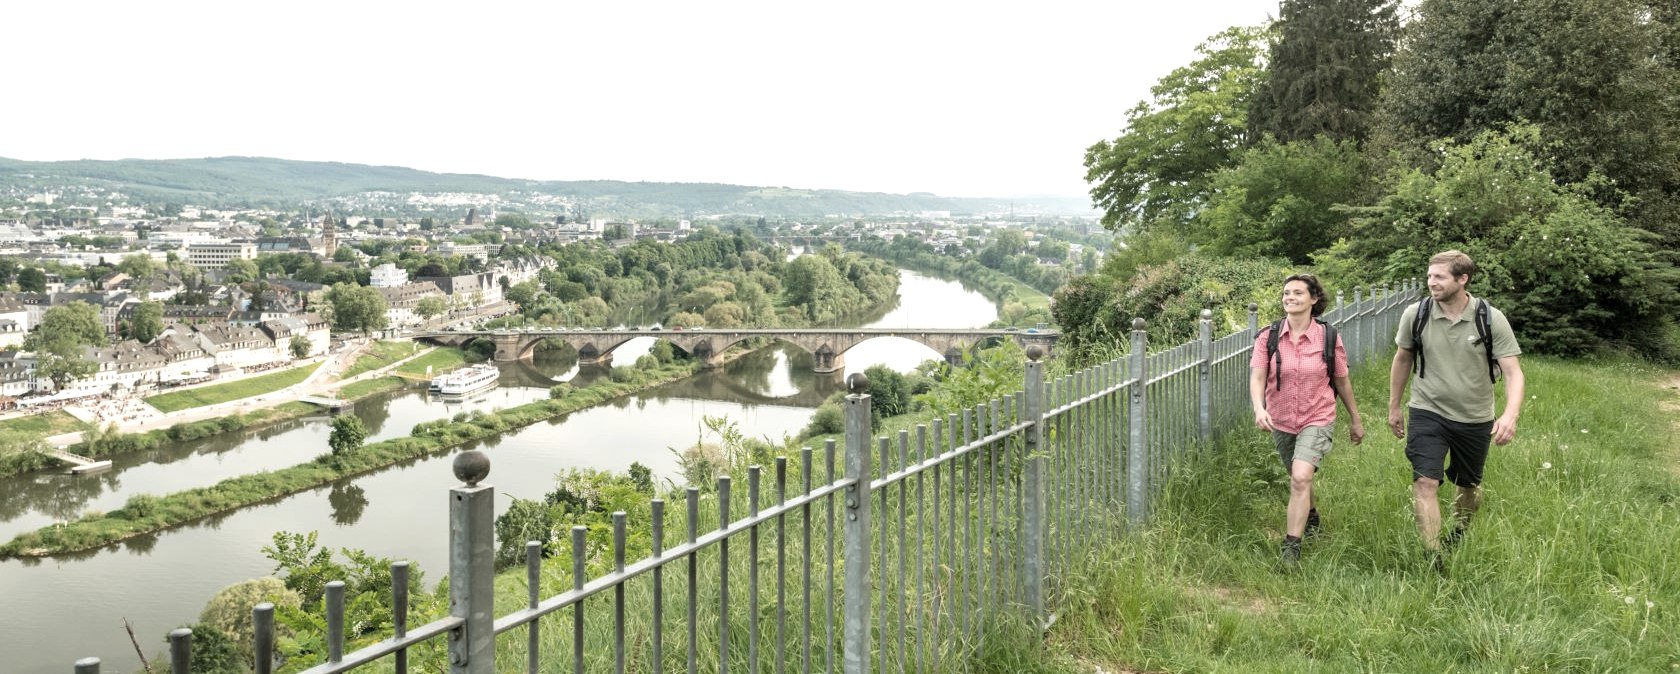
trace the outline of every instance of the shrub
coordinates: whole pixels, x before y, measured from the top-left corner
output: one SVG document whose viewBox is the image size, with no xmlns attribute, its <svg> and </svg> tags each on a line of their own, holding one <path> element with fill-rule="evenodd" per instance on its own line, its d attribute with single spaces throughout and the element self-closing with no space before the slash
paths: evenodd
<svg viewBox="0 0 1680 674">
<path fill-rule="evenodd" d="M 841 406 L 834 403 L 825 403 L 816 409 L 809 423 L 801 432 L 801 438 L 807 438 L 822 435 L 844 433 L 844 414 Z"/>
</svg>

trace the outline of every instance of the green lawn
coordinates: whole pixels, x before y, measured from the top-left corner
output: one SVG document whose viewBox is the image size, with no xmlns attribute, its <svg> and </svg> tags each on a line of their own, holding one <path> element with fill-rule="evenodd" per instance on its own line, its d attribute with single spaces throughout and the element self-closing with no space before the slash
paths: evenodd
<svg viewBox="0 0 1680 674">
<path fill-rule="evenodd" d="M 1031 309 L 1043 309 L 1048 310 L 1050 306 L 1050 296 L 1018 280 L 1011 278 L 1010 281 L 1015 289 L 1014 300 L 1019 302 Z"/>
<path fill-rule="evenodd" d="M 1343 424 L 1316 487 L 1325 533 L 1308 541 L 1300 568 L 1285 573 L 1278 560 L 1287 482 L 1268 441 L 1258 432 L 1240 432 L 1210 460 L 1178 465 L 1146 535 L 1126 537 L 1096 554 L 1082 570 L 1063 580 L 1058 619 L 1041 647 L 1020 636 L 983 658 L 983 671 L 1130 672 L 1670 672 L 1680 669 L 1680 558 L 1675 553 L 1675 532 L 1680 530 L 1680 480 L 1675 467 L 1676 428 L 1660 405 L 1676 396 L 1658 386 L 1675 375 L 1634 361 L 1585 362 L 1525 357 L 1529 395 L 1514 443 L 1492 449 L 1484 479 L 1485 502 L 1463 542 L 1446 557 L 1445 572 L 1434 571 L 1421 547 L 1410 510 L 1410 470 L 1401 445 L 1386 429 L 1386 363 L 1356 373 L 1357 393 L 1369 435 L 1361 448 L 1347 443 Z"/>
<path fill-rule="evenodd" d="M 255 396 L 279 390 L 303 382 L 319 364 L 314 364 L 227 383 L 147 397 L 145 401 L 161 411 L 167 413 Z"/>
<path fill-rule="evenodd" d="M 81 423 L 68 413 L 61 410 L 55 410 L 44 414 L 36 414 L 0 421 L 0 431 L 14 431 L 37 437 L 45 437 L 77 431 Z"/>
<path fill-rule="evenodd" d="M 444 347 L 439 347 L 396 368 L 395 372 L 399 374 L 423 377 L 427 375 L 427 368 L 431 367 L 434 374 L 457 368 L 466 363 L 465 354 L 459 349 Z"/>
<path fill-rule="evenodd" d="M 342 380 L 352 378 L 360 374 L 384 367 L 411 355 L 416 352 L 418 344 L 410 341 L 380 341 L 372 344 L 367 352 L 357 358 L 350 368 L 341 376 Z"/>
</svg>

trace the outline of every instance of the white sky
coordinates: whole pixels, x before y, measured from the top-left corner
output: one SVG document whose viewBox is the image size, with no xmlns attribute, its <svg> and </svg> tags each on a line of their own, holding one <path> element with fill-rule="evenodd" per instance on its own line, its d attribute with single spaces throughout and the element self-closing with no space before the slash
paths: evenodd
<svg viewBox="0 0 1680 674">
<path fill-rule="evenodd" d="M 19 0 L 0 7 L 0 71 L 7 95 L 0 107 L 0 156 L 29 160 L 176 158 L 240 155 L 403 166 L 427 170 L 555 180 L 602 179 L 725 183 L 965 196 L 1084 195 L 1083 150 L 1120 131 L 1126 109 L 1145 97 L 1156 79 L 1191 60 L 1195 44 L 1230 25 L 1256 25 L 1277 11 L 1277 0 L 1103 0 L 1018 2 L 768 2 L 690 1 L 396 2 L 354 0 L 242 2 Z"/>
</svg>

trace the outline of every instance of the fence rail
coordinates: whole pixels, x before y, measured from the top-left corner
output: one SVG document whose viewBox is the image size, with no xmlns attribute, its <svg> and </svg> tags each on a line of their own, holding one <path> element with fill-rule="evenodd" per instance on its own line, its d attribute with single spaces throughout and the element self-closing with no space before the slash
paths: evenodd
<svg viewBox="0 0 1680 674">
<path fill-rule="evenodd" d="M 845 404 L 844 447 L 803 448 L 792 467 L 786 457 L 775 458 L 767 497 L 761 466 L 749 468 L 744 498 L 726 475 L 707 493 L 687 487 L 680 517 L 657 498 L 648 507 L 649 556 L 627 564 L 629 514 L 613 512 L 609 567 L 592 580 L 587 572 L 593 554 L 586 526 L 570 530 L 570 588 L 543 599 L 541 587 L 561 582 L 562 569 L 543 565 L 541 541 L 526 543 L 526 606 L 495 616 L 494 488 L 484 483 L 490 461 L 476 450 L 457 455 L 453 470 L 465 484 L 449 490 L 449 615 L 409 630 L 408 563 L 392 565 L 393 634 L 346 654 L 345 585 L 339 581 L 326 585 L 325 661 L 304 671 L 328 674 L 369 666 L 407 673 L 411 649 L 428 644 L 444 662 L 428 662 L 425 670 L 469 674 L 503 671 L 624 671 L 885 672 L 957 670 L 1002 611 L 1040 626 L 1048 625 L 1065 573 L 1107 539 L 1147 524 L 1150 504 L 1177 458 L 1248 424 L 1247 359 L 1260 327 L 1252 304 L 1247 328 L 1215 339 L 1210 312 L 1203 311 L 1198 339 L 1150 354 L 1142 320 L 1135 320 L 1127 356 L 1047 380 L 1042 349 L 1029 347 L 1023 389 L 890 436 L 873 436 L 867 379 L 853 374 Z M 1420 288 L 1412 283 L 1342 298 L 1323 318 L 1338 327 L 1350 364 L 1356 366 L 1385 353 L 1402 309 Z M 264 603 L 253 608 L 255 672 L 269 674 L 276 666 L 275 606 Z M 171 672 L 189 673 L 191 632 L 183 628 L 169 634 Z M 550 648 L 570 651 L 569 667 L 541 657 Z M 75 662 L 77 674 L 99 674 L 97 657 Z M 555 629 L 570 608 L 570 631 Z M 495 637 L 524 629 L 524 640 Z M 667 633 L 687 638 L 668 645 Z"/>
</svg>

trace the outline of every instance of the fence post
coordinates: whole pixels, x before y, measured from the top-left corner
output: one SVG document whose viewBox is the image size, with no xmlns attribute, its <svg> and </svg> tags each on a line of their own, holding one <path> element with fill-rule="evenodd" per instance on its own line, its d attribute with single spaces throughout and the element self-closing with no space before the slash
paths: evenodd
<svg viewBox="0 0 1680 674">
<path fill-rule="evenodd" d="M 1335 305 L 1334 309 L 1337 316 L 1338 327 L 1346 324 L 1346 313 L 1344 309 L 1344 290 L 1338 289 L 1335 294 Z"/>
<path fill-rule="evenodd" d="M 274 662 L 274 619 L 275 605 L 269 602 L 262 602 L 253 607 L 254 655 L 255 674 L 271 674 Z"/>
<path fill-rule="evenodd" d="M 1043 445 L 1044 394 L 1042 347 L 1036 344 L 1027 347 L 1023 420 L 1031 424 L 1025 434 L 1025 452 L 1026 460 L 1024 482 L 1023 562 L 1024 596 L 1033 626 L 1043 629 L 1044 621 L 1043 583 L 1044 575 L 1043 539 L 1045 532 L 1044 458 L 1041 454 Z"/>
<path fill-rule="evenodd" d="M 1147 413 L 1145 394 L 1148 379 L 1146 321 L 1141 318 L 1134 318 L 1130 358 L 1133 380 L 1130 389 L 1128 460 L 1128 492 L 1127 507 L 1128 519 L 1132 525 L 1141 527 L 1147 519 L 1149 510 L 1147 485 L 1148 475 L 1148 460 L 1146 422 Z M 1254 319 L 1251 311 L 1251 324 Z"/>
<path fill-rule="evenodd" d="M 1248 330 L 1251 335 L 1257 336 L 1259 327 L 1258 320 L 1258 305 L 1254 303 L 1250 303 L 1247 308 L 1248 312 Z"/>
<path fill-rule="evenodd" d="M 74 674 L 100 674 L 101 659 L 95 657 L 89 657 L 77 660 L 74 664 Z"/>
<path fill-rule="evenodd" d="M 492 486 L 478 484 L 489 473 L 490 461 L 481 451 L 471 450 L 457 454 L 452 466 L 454 475 L 466 484 L 450 490 L 450 615 L 465 620 L 463 627 L 452 632 L 449 640 L 450 674 L 491 674 L 494 670 L 493 626 L 494 612 L 493 603 L 494 595 L 493 542 L 494 490 Z"/>
<path fill-rule="evenodd" d="M 191 646 L 192 629 L 187 628 L 177 628 L 169 633 L 168 637 L 172 674 L 190 674 Z"/>
<path fill-rule="evenodd" d="M 872 477 L 870 444 L 871 430 L 871 400 L 868 377 L 861 373 L 855 373 L 847 379 L 850 393 L 847 397 L 844 417 L 846 449 L 845 458 L 845 474 L 850 483 L 846 489 L 844 537 L 843 673 L 848 674 L 866 674 L 871 670 L 870 619 L 870 482 Z"/>
<path fill-rule="evenodd" d="M 1352 349 L 1349 354 L 1350 365 L 1362 364 L 1365 359 L 1362 336 L 1364 324 L 1363 315 L 1365 308 L 1362 298 L 1362 290 L 1360 286 L 1355 286 L 1353 296 L 1353 320 L 1348 322 L 1352 332 L 1351 339 L 1344 339 L 1344 345 L 1352 345 Z"/>
<path fill-rule="evenodd" d="M 1211 368 L 1213 360 L 1213 325 L 1211 309 L 1202 309 L 1200 316 L 1200 349 L 1198 419 L 1201 445 L 1204 451 L 1212 447 L 1212 391 Z"/>
</svg>

